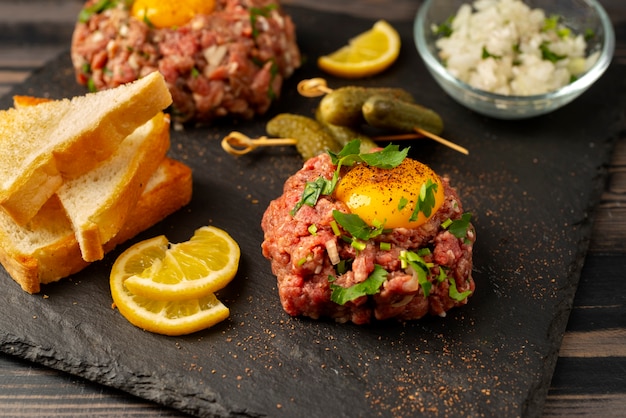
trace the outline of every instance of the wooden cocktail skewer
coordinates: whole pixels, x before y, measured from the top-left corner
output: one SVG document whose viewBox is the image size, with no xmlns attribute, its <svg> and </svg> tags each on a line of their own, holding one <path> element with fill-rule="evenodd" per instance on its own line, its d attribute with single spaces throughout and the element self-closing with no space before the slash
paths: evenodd
<svg viewBox="0 0 626 418">
<path fill-rule="evenodd" d="M 297 86 L 297 90 L 302 96 L 307 97 L 318 97 L 332 92 L 334 89 L 329 88 L 325 79 L 321 78 L 312 78 L 300 81 Z"/>
<path fill-rule="evenodd" d="M 234 131 L 222 139 L 221 145 L 223 149 L 231 155 L 243 155 L 248 153 L 259 147 L 274 146 L 294 145 L 298 142 L 296 139 L 288 138 L 270 138 L 263 136 L 256 139 L 252 139 L 245 135 L 239 132 Z"/>
<path fill-rule="evenodd" d="M 418 134 L 407 134 L 379 137 L 374 139 L 396 140 L 411 139 L 422 137 L 426 137 L 442 144 L 458 152 L 468 155 L 469 151 L 465 148 L 430 132 L 415 126 L 414 130 Z M 298 91 L 302 96 L 309 97 L 316 97 L 330 93 L 334 90 L 327 86 L 326 80 L 322 78 L 313 78 L 311 79 L 302 80 L 297 87 Z"/>
</svg>

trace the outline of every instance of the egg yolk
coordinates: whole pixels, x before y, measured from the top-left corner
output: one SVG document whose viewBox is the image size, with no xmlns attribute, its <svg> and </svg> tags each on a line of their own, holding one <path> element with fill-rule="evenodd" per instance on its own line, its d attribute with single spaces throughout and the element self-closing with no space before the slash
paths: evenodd
<svg viewBox="0 0 626 418">
<path fill-rule="evenodd" d="M 392 169 L 379 168 L 361 164 L 353 166 L 340 181 L 335 191 L 335 197 L 346 204 L 352 213 L 357 215 L 370 226 L 375 226 L 383 224 L 385 228 L 416 228 L 428 221 L 441 206 L 444 201 L 444 190 L 439 176 L 427 166 L 415 160 L 406 158 L 401 164 Z M 429 182 L 435 185 L 431 189 L 434 194 L 434 204 L 428 217 L 420 210 L 414 220 L 411 220 L 417 203 L 423 208 L 420 202 L 420 193 Z"/>
<path fill-rule="evenodd" d="M 142 21 L 147 20 L 152 25 L 157 28 L 163 28 L 179 26 L 186 24 L 197 14 L 210 14 L 213 10 L 215 6 L 215 0 L 188 0 L 174 1 L 152 0 L 135 0 L 132 7 L 131 12 L 132 16 Z"/>
</svg>

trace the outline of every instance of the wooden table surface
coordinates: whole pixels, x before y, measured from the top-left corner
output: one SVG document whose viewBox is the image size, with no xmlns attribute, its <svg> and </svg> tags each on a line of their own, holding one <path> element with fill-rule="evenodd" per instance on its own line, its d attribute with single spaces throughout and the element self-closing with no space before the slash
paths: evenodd
<svg viewBox="0 0 626 418">
<path fill-rule="evenodd" d="M 589 248 L 576 297 L 545 406 L 544 417 L 586 416 L 593 417 L 626 416 L 626 294 L 622 289 L 626 273 L 626 121 L 621 130 L 608 171 L 608 180 L 599 205 L 593 215 L 594 225 Z M 169 417 L 182 416 L 180 413 L 91 382 L 0 353 L 0 416 L 130 416 Z M 29 74 L 68 48 L 75 19 L 83 0 L 0 0 L 0 96 L 9 93 L 12 86 L 25 80 Z M 316 9 L 378 18 L 405 19 L 412 17 L 416 9 L 416 0 L 284 0 L 283 4 L 304 6 Z M 617 38 L 615 61 L 626 64 L 626 2 L 622 0 L 600 0 L 613 20 Z M 626 109 L 621 113 L 626 117 Z"/>
</svg>

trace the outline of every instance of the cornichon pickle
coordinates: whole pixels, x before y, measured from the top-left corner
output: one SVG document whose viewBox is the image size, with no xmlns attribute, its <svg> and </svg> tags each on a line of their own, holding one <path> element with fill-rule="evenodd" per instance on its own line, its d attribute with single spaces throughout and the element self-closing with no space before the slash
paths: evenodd
<svg viewBox="0 0 626 418">
<path fill-rule="evenodd" d="M 362 107 L 366 100 L 373 95 L 380 95 L 399 100 L 409 102 L 414 102 L 412 95 L 403 89 L 397 88 L 370 88 L 354 86 L 346 86 L 334 90 L 322 98 L 319 107 L 323 120 L 330 124 L 342 126 L 355 126 L 364 122 L 362 112 Z"/>
<path fill-rule="evenodd" d="M 334 125 L 327 122 L 321 117 L 321 114 L 319 106 L 315 114 L 317 121 L 328 131 L 335 141 L 342 147 L 351 141 L 357 139 L 361 141 L 360 152 L 364 153 L 370 151 L 378 146 L 370 137 L 347 126 Z"/>
<path fill-rule="evenodd" d="M 420 128 L 437 135 L 441 134 L 443 130 L 443 122 L 440 116 L 434 111 L 414 103 L 409 103 L 399 100 L 393 100 L 384 96 L 376 95 L 371 97 L 363 104 L 362 111 L 364 117 L 368 124 L 376 128 L 391 129 L 406 132 L 413 132 L 415 128 Z"/>
<path fill-rule="evenodd" d="M 294 114 L 284 113 L 276 116 L 267 123 L 266 128 L 268 135 L 284 138 L 292 138 L 297 140 L 296 144 L 296 148 L 300 154 L 305 160 L 330 150 L 334 152 L 339 152 L 342 148 L 325 129 L 319 122 L 314 119 L 304 116 Z"/>
</svg>

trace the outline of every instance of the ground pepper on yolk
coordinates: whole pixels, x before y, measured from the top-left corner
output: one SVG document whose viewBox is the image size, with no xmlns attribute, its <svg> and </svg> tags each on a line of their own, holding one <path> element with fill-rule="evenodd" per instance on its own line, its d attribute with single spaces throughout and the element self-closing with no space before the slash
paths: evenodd
<svg viewBox="0 0 626 418">
<path fill-rule="evenodd" d="M 335 191 L 335 197 L 346 204 L 352 213 L 356 214 L 369 225 L 384 224 L 384 228 L 416 228 L 423 224 L 440 208 L 444 201 L 444 190 L 441 180 L 437 174 L 427 166 L 413 159 L 406 158 L 401 164 L 392 169 L 377 168 L 364 164 L 359 164 L 351 168 L 341 180 Z M 437 186 L 434 191 L 435 203 L 428 217 L 420 210 L 415 220 L 410 220 L 419 201 L 423 185 L 428 184 L 429 180 Z"/>
</svg>

